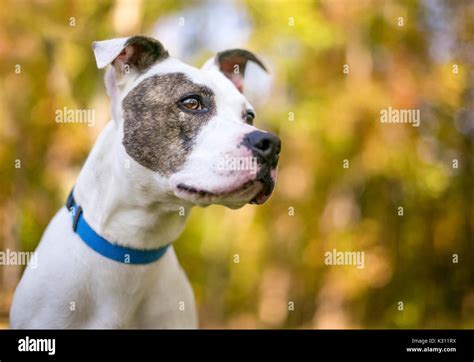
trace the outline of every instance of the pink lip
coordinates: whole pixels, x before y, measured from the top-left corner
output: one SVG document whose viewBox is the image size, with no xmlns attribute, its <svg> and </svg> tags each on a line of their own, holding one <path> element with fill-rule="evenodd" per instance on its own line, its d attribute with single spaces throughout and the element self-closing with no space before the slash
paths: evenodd
<svg viewBox="0 0 474 362">
<path fill-rule="evenodd" d="M 236 188 L 229 190 L 216 192 L 212 192 L 207 190 L 202 189 L 198 189 L 194 187 L 183 184 L 178 184 L 177 187 L 179 190 L 184 191 L 188 193 L 195 194 L 204 197 L 208 196 L 209 197 L 215 197 L 224 196 L 239 192 L 251 187 L 255 182 L 255 180 L 251 180 L 244 183 L 240 186 Z"/>
<path fill-rule="evenodd" d="M 266 182 L 259 179 L 255 179 L 249 180 L 237 187 L 230 189 L 215 191 L 211 191 L 204 189 L 200 189 L 196 187 L 181 183 L 177 185 L 177 189 L 180 191 L 197 196 L 201 198 L 212 198 L 229 196 L 248 191 L 254 186 L 258 184 L 259 185 L 258 193 L 248 202 L 251 204 L 261 205 L 269 199 L 272 193 L 276 180 L 276 171 L 272 170 L 270 177 L 266 178 Z"/>
</svg>

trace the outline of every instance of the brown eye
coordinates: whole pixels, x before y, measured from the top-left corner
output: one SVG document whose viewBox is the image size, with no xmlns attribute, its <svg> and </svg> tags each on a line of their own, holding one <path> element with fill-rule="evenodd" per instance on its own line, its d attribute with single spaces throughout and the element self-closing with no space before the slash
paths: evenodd
<svg viewBox="0 0 474 362">
<path fill-rule="evenodd" d="M 255 115 L 252 111 L 248 110 L 245 115 L 245 120 L 247 124 L 252 125 L 253 125 L 253 120 L 254 122 Z"/>
<path fill-rule="evenodd" d="M 190 96 L 192 97 L 188 97 L 180 101 L 180 104 L 186 109 L 192 111 L 198 111 L 203 109 L 203 106 L 201 101 L 198 97 L 194 96 Z"/>
</svg>

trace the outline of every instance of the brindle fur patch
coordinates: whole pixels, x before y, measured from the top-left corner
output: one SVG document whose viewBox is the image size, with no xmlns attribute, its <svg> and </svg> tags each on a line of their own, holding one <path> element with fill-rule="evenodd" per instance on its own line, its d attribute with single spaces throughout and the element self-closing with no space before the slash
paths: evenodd
<svg viewBox="0 0 474 362">
<path fill-rule="evenodd" d="M 171 74 L 155 75 L 144 80 L 129 93 L 123 100 L 124 130 L 123 144 L 128 154 L 136 161 L 142 165 L 165 176 L 168 176 L 178 171 L 183 164 L 194 145 L 195 138 L 204 125 L 215 115 L 216 109 L 213 91 L 207 87 L 193 82 L 183 73 L 169 73 Z M 207 111 L 194 113 L 180 109 L 177 104 L 185 95 L 200 94 Z"/>
</svg>

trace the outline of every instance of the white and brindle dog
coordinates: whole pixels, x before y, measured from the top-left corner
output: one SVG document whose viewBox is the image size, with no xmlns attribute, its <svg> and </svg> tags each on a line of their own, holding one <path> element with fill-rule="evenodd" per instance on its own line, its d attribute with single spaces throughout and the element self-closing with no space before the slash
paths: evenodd
<svg viewBox="0 0 474 362">
<path fill-rule="evenodd" d="M 171 57 L 158 40 L 144 36 L 97 41 L 93 45 L 97 66 L 101 68 L 111 65 L 105 74 L 105 84 L 112 103 L 113 118 L 102 132 L 84 165 L 66 205 L 57 213 L 48 226 L 36 251 L 38 259 L 36 268 L 28 266 L 16 290 L 10 314 L 12 328 L 197 328 L 197 318 L 193 293 L 189 282 L 178 261 L 172 246 L 168 247 L 181 234 L 191 206 L 217 204 L 237 209 L 248 203 L 261 204 L 268 199 L 274 187 L 280 146 L 279 138 L 253 126 L 254 110 L 242 93 L 245 67 L 250 60 L 265 70 L 260 60 L 246 50 L 236 49 L 220 52 L 199 70 Z M 225 167 L 246 159 L 254 159 L 256 167 Z"/>
</svg>

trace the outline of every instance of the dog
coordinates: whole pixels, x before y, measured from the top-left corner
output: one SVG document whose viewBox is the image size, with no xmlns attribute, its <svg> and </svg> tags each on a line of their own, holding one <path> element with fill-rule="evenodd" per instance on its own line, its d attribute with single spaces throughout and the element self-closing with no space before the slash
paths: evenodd
<svg viewBox="0 0 474 362">
<path fill-rule="evenodd" d="M 11 328 L 197 328 L 198 321 L 192 288 L 176 257 L 172 244 L 182 232 L 191 207 L 217 204 L 236 209 L 248 204 L 263 204 L 270 196 L 275 186 L 281 142 L 276 135 L 257 129 L 253 124 L 255 112 L 243 94 L 245 69 L 249 61 L 265 70 L 263 63 L 251 52 L 240 49 L 222 51 L 207 61 L 200 70 L 172 57 L 159 41 L 150 37 L 138 36 L 93 42 L 93 49 L 98 69 L 108 67 L 104 77 L 107 93 L 111 97 L 112 119 L 101 133 L 86 161 L 65 206 L 60 209 L 48 225 L 36 250 L 38 260 L 36 268 L 27 267 L 15 292 L 10 313 Z M 238 167 L 243 159 L 255 167 Z"/>
</svg>

